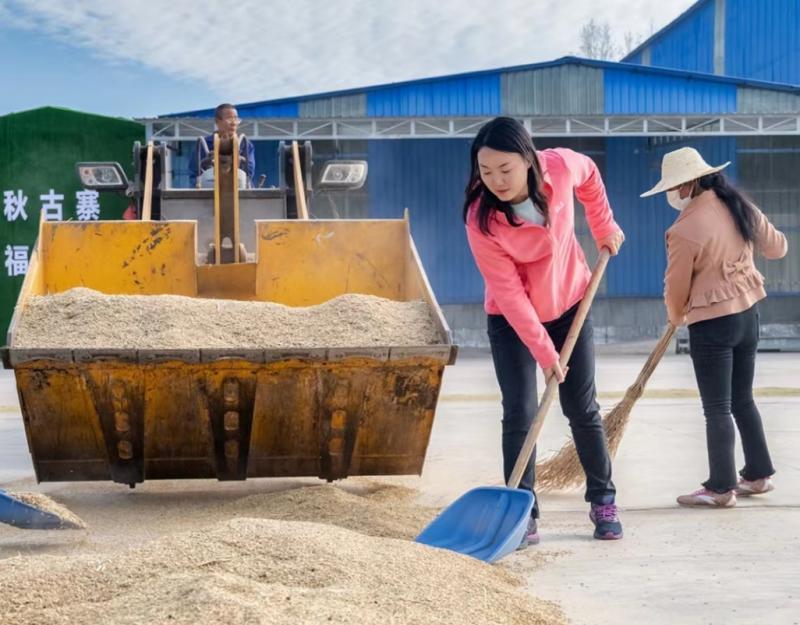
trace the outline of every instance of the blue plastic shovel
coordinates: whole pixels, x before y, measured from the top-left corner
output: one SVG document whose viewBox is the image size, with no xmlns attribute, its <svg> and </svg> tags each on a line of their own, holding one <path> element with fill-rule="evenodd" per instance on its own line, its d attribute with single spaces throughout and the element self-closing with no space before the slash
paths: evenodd
<svg viewBox="0 0 800 625">
<path fill-rule="evenodd" d="M 5 523 L 21 529 L 70 529 L 75 526 L 58 516 L 35 507 L 12 496 L 4 490 L 0 490 L 0 523 Z"/>
<path fill-rule="evenodd" d="M 428 545 L 461 553 L 491 563 L 516 550 L 525 534 L 534 502 L 533 492 L 517 489 L 533 452 L 546 415 L 557 392 L 558 382 L 555 377 L 551 377 L 542 396 L 538 410 L 521 449 L 507 487 L 480 487 L 469 491 L 449 506 L 420 533 L 415 541 Z M 600 253 L 589 284 L 579 306 L 560 354 L 559 361 L 562 368 L 566 367 L 606 268 L 611 253 L 604 247 Z"/>
</svg>

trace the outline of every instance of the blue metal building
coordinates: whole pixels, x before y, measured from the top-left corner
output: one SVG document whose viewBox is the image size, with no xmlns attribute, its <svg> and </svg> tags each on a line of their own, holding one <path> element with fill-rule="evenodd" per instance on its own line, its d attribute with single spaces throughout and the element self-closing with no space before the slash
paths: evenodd
<svg viewBox="0 0 800 625">
<path fill-rule="evenodd" d="M 626 62 L 786 83 L 800 84 L 800 0 L 700 0 L 672 22 L 638 47 L 622 60 Z"/>
<path fill-rule="evenodd" d="M 312 211 L 318 216 L 398 218 L 409 208 L 413 234 L 432 285 L 460 341 L 465 344 L 484 343 L 483 286 L 467 246 L 460 211 L 468 173 L 469 143 L 481 124 L 501 113 L 522 119 L 539 148 L 562 145 L 591 155 L 601 168 L 616 217 L 628 236 L 622 252 L 611 264 L 595 312 L 598 334 L 611 340 L 657 334 L 664 319 L 661 297 L 665 257 L 662 237 L 676 215 L 661 197 L 642 200 L 637 196 L 659 178 L 662 154 L 683 145 L 695 145 L 711 163 L 733 162 L 728 171 L 753 195 L 774 222 L 790 235 L 793 255 L 764 269 L 770 293 L 786 296 L 772 299 L 763 319 L 774 324 L 800 323 L 797 304 L 800 299 L 800 211 L 800 195 L 792 172 L 800 169 L 800 87 L 682 70 L 565 57 L 557 61 L 272 101 L 238 104 L 243 130 L 257 145 L 257 174 L 263 173 L 275 185 L 277 141 L 295 139 L 313 141 L 315 158 L 366 158 L 370 164 L 367 186 L 338 207 L 322 195 L 313 198 Z M 176 178 L 185 173 L 188 149 L 194 138 L 212 130 L 213 108 L 146 120 L 150 137 L 177 142 L 185 148 L 173 161 Z M 583 220 L 578 219 L 578 236 L 591 260 L 595 249 Z"/>
</svg>

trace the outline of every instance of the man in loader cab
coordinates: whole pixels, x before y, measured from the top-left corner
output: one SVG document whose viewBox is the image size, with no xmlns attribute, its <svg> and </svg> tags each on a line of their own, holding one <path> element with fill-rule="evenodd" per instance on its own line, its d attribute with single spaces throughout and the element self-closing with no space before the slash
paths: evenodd
<svg viewBox="0 0 800 625">
<path fill-rule="evenodd" d="M 190 186 L 194 189 L 197 185 L 197 180 L 203 172 L 213 167 L 213 134 L 197 140 L 197 144 L 193 150 L 190 158 L 189 167 Z M 229 139 L 237 132 L 240 121 L 236 108 L 231 103 L 223 103 L 215 108 L 215 123 L 216 129 L 221 139 Z M 246 137 L 242 137 L 240 144 L 239 167 L 246 175 L 246 188 L 251 187 L 255 169 L 255 154 L 254 145 Z"/>
</svg>

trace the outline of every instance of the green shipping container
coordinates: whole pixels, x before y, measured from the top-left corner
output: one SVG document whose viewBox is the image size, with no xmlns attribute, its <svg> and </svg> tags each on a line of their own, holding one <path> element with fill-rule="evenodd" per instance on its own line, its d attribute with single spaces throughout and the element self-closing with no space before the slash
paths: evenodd
<svg viewBox="0 0 800 625">
<path fill-rule="evenodd" d="M 144 141 L 144 126 L 133 121 L 50 107 L 46 107 L 0 117 L 0 194 L 3 210 L 0 220 L 0 251 L 5 262 L 0 270 L 0 326 L 4 342 L 12 312 L 27 270 L 28 263 L 38 231 L 39 220 L 119 220 L 129 201 L 121 195 L 103 194 L 81 188 L 74 164 L 80 161 L 117 161 L 131 175 L 132 148 L 134 141 Z"/>
</svg>

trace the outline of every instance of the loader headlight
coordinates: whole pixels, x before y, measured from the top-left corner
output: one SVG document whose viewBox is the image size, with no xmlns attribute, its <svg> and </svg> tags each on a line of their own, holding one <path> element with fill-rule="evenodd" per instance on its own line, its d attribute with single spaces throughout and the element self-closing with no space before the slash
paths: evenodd
<svg viewBox="0 0 800 625">
<path fill-rule="evenodd" d="M 84 188 L 98 190 L 125 190 L 128 185 L 128 181 L 122 168 L 117 162 L 81 162 L 76 165 L 78 176 Z"/>
<path fill-rule="evenodd" d="M 318 185 L 319 189 L 356 189 L 362 187 L 367 177 L 367 161 L 341 161 L 330 161 L 325 164 Z"/>
</svg>

